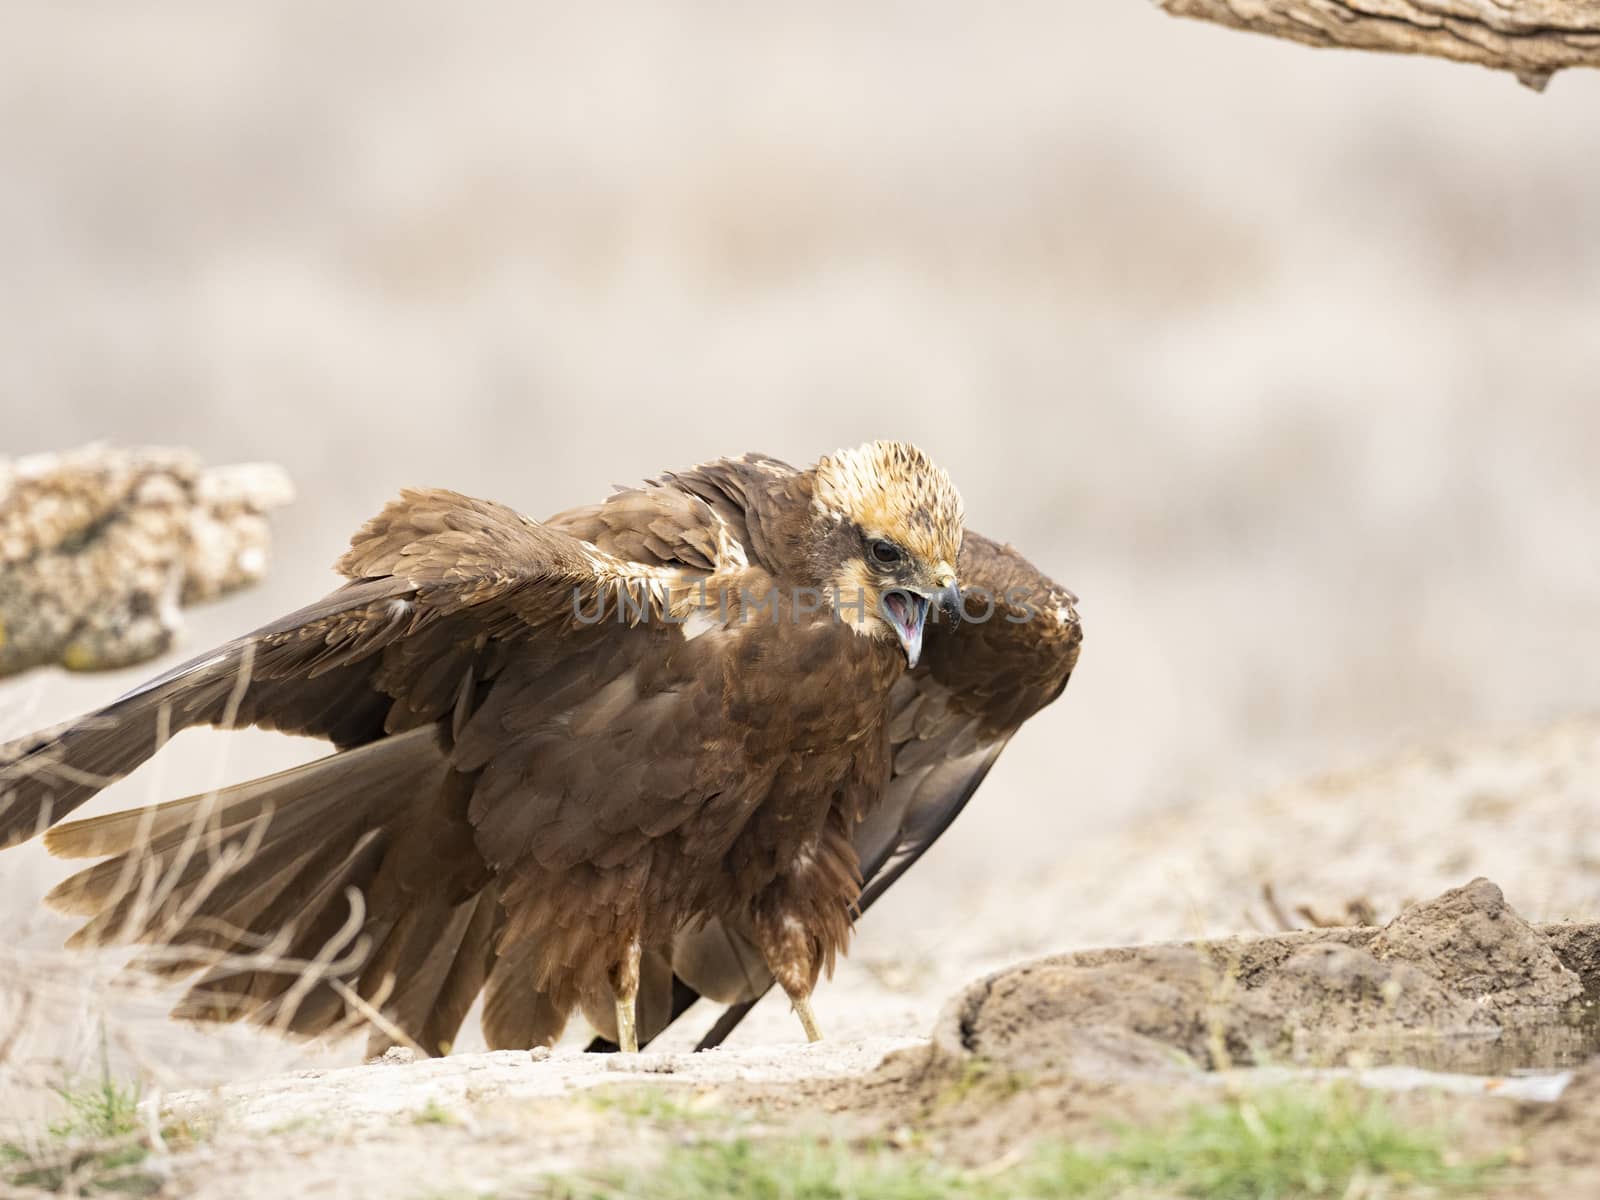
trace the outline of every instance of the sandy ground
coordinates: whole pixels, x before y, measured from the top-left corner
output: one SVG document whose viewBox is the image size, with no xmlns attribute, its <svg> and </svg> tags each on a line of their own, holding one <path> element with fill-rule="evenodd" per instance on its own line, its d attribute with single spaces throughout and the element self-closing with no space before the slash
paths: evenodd
<svg viewBox="0 0 1600 1200">
<path fill-rule="evenodd" d="M 159 1065 L 147 1053 L 162 1042 L 159 1010 L 101 988 L 99 1010 L 120 1054 L 140 1054 L 152 1104 L 207 1131 L 201 1142 L 157 1163 L 172 1194 L 383 1196 L 517 1189 L 547 1171 L 591 1170 L 660 1151 L 687 1110 L 718 1130 L 764 1134 L 833 1129 L 858 1132 L 924 1125 L 961 1161 L 1000 1160 L 1028 1137 L 1091 1136 L 1107 1120 L 1154 1120 L 1214 1086 L 1151 1047 L 1177 1047 L 1203 1067 L 1219 1043 L 1234 1068 L 1263 1053 L 1278 1068 L 1419 1063 L 1445 1072 L 1578 1067 L 1589 1052 L 1585 1039 L 1516 1041 L 1513 1033 L 1567 1028 L 1567 1013 L 1599 979 L 1589 923 L 1597 920 L 1588 816 L 1600 784 L 1600 721 L 1572 721 L 1518 738 L 1436 749 L 1249 798 L 1225 797 L 1085 843 L 1051 873 L 966 895 L 967 921 L 927 913 L 927 938 L 864 944 L 817 999 L 830 1039 L 807 1047 L 781 1003 L 764 1003 L 725 1051 L 685 1054 L 693 1031 L 678 1031 L 636 1061 L 577 1053 L 462 1053 L 445 1060 L 317 1068 L 331 1051 L 301 1048 L 301 1069 L 274 1075 L 288 1049 L 240 1031 L 188 1036 L 180 1044 L 208 1043 L 212 1053 Z M 1056 1082 L 1023 1111 L 1004 1095 L 963 1115 L 928 1115 L 926 1100 L 949 1086 L 949 1062 L 928 1074 L 941 1055 L 969 1053 Z M 1565 1076 L 1486 1086 L 1481 1076 L 1435 1080 L 1497 1139 L 1542 1144 L 1520 1124 L 1558 1095 Z M 1320 920 L 1348 921 L 1352 901 L 1367 925 L 1243 944 L 1202 941 L 1203 950 L 1091 951 L 1017 972 L 1007 966 L 1045 950 L 1251 933 Z M 17 1111 L 50 1112 L 37 1087 L 52 1077 L 26 1035 L 13 1046 L 8 1072 Z M 670 1089 L 673 1118 L 638 1129 L 638 1088 Z M 1448 905 L 1404 906 L 1455 886 L 1467 900 Z M 1414 1087 L 1415 1078 L 1380 1074 L 1369 1083 Z M 979 993 L 991 1018 L 960 1017 Z M 1477 1053 L 1500 1043 L 1516 1061 Z M 85 982 L 81 971 L 61 983 L 62 995 Z M 1275 906 L 1262 900 L 1262 883 L 1275 883 Z M 990 970 L 1001 973 L 973 991 L 971 980 Z M 1520 918 L 1553 923 L 1534 934 Z M 183 1086 L 208 1075 L 215 1087 Z"/>
</svg>

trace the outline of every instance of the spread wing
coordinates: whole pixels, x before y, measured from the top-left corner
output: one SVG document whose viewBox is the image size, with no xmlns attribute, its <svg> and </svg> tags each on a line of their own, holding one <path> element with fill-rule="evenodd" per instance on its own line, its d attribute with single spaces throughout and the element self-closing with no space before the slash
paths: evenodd
<svg viewBox="0 0 1600 1200">
<path fill-rule="evenodd" d="M 607 552 L 568 529 L 532 521 L 503 506 L 442 491 L 409 491 L 359 531 L 338 567 L 349 581 L 325 599 L 160 676 L 86 718 L 0 748 L 0 847 L 48 830 L 48 848 L 66 857 L 114 856 L 66 880 L 49 898 L 56 907 L 90 918 L 74 941 L 138 940 L 194 949 L 162 961 L 174 975 L 275 942 L 284 961 L 312 960 L 345 923 L 349 888 L 365 896 L 364 954 L 355 990 L 431 1051 L 449 1042 L 477 993 L 487 987 L 490 1037 L 542 1040 L 563 1012 L 523 1006 L 515 969 L 532 951 L 516 926 L 529 917 L 514 892 L 538 855 L 579 858 L 630 843 L 630 820 L 648 834 L 676 817 L 665 805 L 631 805 L 646 789 L 614 784 L 644 756 L 659 767 L 651 786 L 672 789 L 695 744 L 673 699 L 608 685 L 675 631 L 659 617 L 675 593 L 717 568 L 724 529 L 703 501 L 665 488 L 631 500 L 626 517 L 651 540 L 648 562 Z M 327 739 L 337 752 L 277 775 L 164 805 L 55 826 L 56 822 L 156 752 L 172 732 L 199 724 L 270 728 Z M 346 1018 L 346 1006 L 332 985 L 301 992 L 293 970 L 248 964 L 214 968 L 195 983 L 178 1012 L 187 1016 L 271 1020 L 299 1033 L 320 1033 Z M 540 771 L 569 785 L 602 772 L 602 784 L 566 806 L 531 778 L 530 756 L 543 747 Z M 552 713 L 569 713 L 572 745 L 550 749 L 539 722 Z M 609 758 L 595 739 L 634 738 Z M 230 850 L 235 862 L 222 880 L 211 869 Z M 145 879 L 163 881 L 153 903 Z"/>
<path fill-rule="evenodd" d="M 190 726 L 257 727 L 323 738 L 342 750 L 436 720 L 475 699 L 474 690 L 500 672 L 513 645 L 571 629 L 580 610 L 589 623 L 614 625 L 612 615 L 659 613 L 675 574 L 608 555 L 564 531 L 532 521 L 504 506 L 441 490 L 409 490 L 360 530 L 336 567 L 350 581 L 323 599 L 159 676 L 92 715 L 0 747 L 0 849 L 40 833 L 155 753 L 173 733 Z"/>
<path fill-rule="evenodd" d="M 865 881 L 859 909 L 864 912 L 916 862 L 961 813 L 1018 727 L 1061 694 L 1077 660 L 1082 637 L 1073 594 L 1046 578 L 1013 549 L 968 530 L 958 570 L 966 595 L 966 620 L 957 629 L 944 624 L 930 629 L 921 666 L 901 679 L 893 696 L 894 773 L 883 802 L 857 831 L 854 839 Z M 732 1005 L 701 1042 L 701 1049 L 720 1044 L 772 983 L 746 932 L 713 922 L 661 949 L 676 973 L 676 991 L 668 1008 L 673 1019 L 702 995 Z"/>
</svg>

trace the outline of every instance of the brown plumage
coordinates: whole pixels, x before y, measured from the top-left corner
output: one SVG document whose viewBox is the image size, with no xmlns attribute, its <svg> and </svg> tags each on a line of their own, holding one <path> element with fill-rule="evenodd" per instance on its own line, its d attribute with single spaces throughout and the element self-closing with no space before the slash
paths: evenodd
<svg viewBox="0 0 1600 1200">
<path fill-rule="evenodd" d="M 1008 550 L 963 530 L 960 499 L 943 472 L 912 446 L 875 442 L 800 471 L 759 456 L 710 463 L 538 523 L 499 505 L 441 491 L 408 491 L 358 532 L 337 567 L 349 582 L 321 601 L 164 675 L 86 718 L 0 749 L 0 847 L 42 832 L 57 855 L 106 858 L 55 888 L 50 903 L 88 918 L 74 943 L 140 940 L 162 949 L 146 965 L 176 975 L 200 972 L 177 1011 L 187 1017 L 255 1020 L 314 1035 L 377 1007 L 376 1047 L 399 1032 L 434 1053 L 448 1046 L 480 991 L 491 1046 L 553 1042 L 575 1006 L 628 1047 L 661 1029 L 697 992 L 739 1004 L 779 982 L 814 1037 L 808 994 L 847 943 L 856 904 L 870 902 L 951 820 L 1017 726 L 1062 690 L 1080 639 L 1072 598 Z M 193 725 L 256 726 L 325 738 L 335 753 L 277 775 L 149 809 L 56 825 L 98 790 L 148 758 L 170 732 Z M 980 592 L 1001 602 L 990 618 L 954 625 L 936 610 L 955 601 L 958 575 L 973 615 Z M 339 968 L 297 968 L 336 955 Z"/>
</svg>

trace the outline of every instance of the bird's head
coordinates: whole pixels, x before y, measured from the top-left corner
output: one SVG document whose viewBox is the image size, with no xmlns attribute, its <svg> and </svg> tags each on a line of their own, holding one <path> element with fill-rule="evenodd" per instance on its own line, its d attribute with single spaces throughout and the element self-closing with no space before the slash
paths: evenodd
<svg viewBox="0 0 1600 1200">
<path fill-rule="evenodd" d="M 955 568 L 961 545 L 964 523 L 962 499 L 946 473 L 914 445 L 880 440 L 824 457 L 816 466 L 812 494 L 812 518 L 824 592 L 836 615 L 863 634 L 898 643 L 913 668 L 920 657 L 925 625 L 935 605 L 953 613 L 960 604 Z"/>
</svg>

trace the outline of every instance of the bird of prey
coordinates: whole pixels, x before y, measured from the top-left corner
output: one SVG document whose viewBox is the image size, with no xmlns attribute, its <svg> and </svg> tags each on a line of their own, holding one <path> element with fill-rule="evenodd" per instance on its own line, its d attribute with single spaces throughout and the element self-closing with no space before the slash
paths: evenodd
<svg viewBox="0 0 1600 1200">
<path fill-rule="evenodd" d="M 441 490 L 406 491 L 359 531 L 336 567 L 347 581 L 325 598 L 154 679 L 91 715 L 0 748 L 0 848 L 42 833 L 55 855 L 104 860 L 68 878 L 47 897 L 56 908 L 89 918 L 68 943 L 146 942 L 145 967 L 192 980 L 175 1016 L 252 1020 L 307 1036 L 366 1021 L 374 1051 L 401 1039 L 444 1053 L 480 992 L 486 1041 L 497 1049 L 551 1044 L 577 1008 L 623 1050 L 637 1050 L 698 994 L 740 1006 L 778 982 L 813 1040 L 812 989 L 848 943 L 853 920 L 956 816 L 1017 727 L 1064 688 L 1081 640 L 1074 598 L 1009 549 L 964 529 L 962 501 L 944 471 L 911 444 L 879 441 L 829 455 L 803 471 L 759 454 L 709 462 L 537 522 L 501 505 Z M 56 824 L 152 755 L 174 731 L 200 724 L 271 729 L 325 739 L 333 752 L 295 769 L 157 806 Z"/>
</svg>

